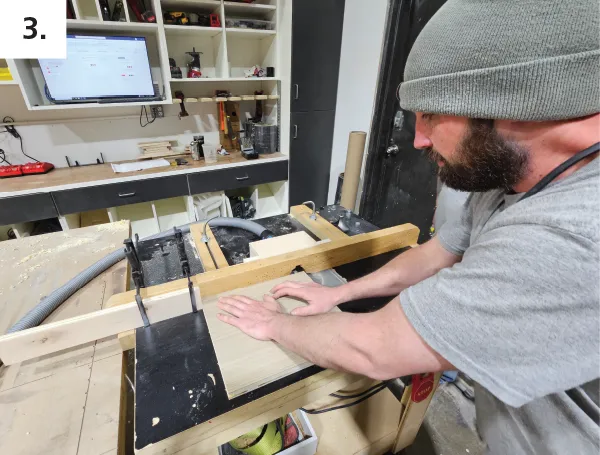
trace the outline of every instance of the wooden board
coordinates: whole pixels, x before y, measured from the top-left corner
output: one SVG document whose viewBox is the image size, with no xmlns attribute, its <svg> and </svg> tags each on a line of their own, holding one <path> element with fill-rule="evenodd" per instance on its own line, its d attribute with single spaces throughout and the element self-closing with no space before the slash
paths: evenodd
<svg viewBox="0 0 600 455">
<path fill-rule="evenodd" d="M 7 335 L 0 338 L 0 359 L 8 365 L 66 349 L 116 334 L 144 325 L 136 303 L 132 302 L 126 305 L 106 309 Z M 182 289 L 144 300 L 144 304 L 150 323 L 159 322 L 166 319 L 191 312 L 192 308 L 188 289 Z M 198 309 L 202 308 L 199 290 L 194 287 Z"/>
<path fill-rule="evenodd" d="M 197 250 L 205 271 L 210 271 L 223 268 L 228 267 L 228 263 L 212 231 L 209 226 L 206 226 L 206 233 L 209 239 L 208 245 L 210 248 L 210 253 L 205 243 L 201 240 L 203 235 L 205 223 L 198 223 L 191 226 L 190 230 Z"/>
<path fill-rule="evenodd" d="M 84 365 L 55 374 L 42 380 L 30 382 L 19 387 L 0 392 L 0 453 L 14 455 L 46 454 L 51 455 L 77 455 L 77 449 L 86 400 L 91 365 Z"/>
<path fill-rule="evenodd" d="M 312 211 L 311 209 L 304 205 L 292 206 L 289 213 L 306 228 L 320 239 L 332 239 L 330 240 L 342 239 L 348 237 L 346 234 L 323 218 L 320 215 L 316 214 L 316 220 L 311 219 Z"/>
<path fill-rule="evenodd" d="M 119 393 L 120 389 L 122 357 L 120 351 L 108 358 L 96 360 L 92 367 L 86 403 L 86 407 L 96 412 L 86 412 L 83 419 L 79 446 L 78 455 L 87 455 L 108 454 L 116 452 L 118 440 L 115 436 L 118 430 L 119 410 L 120 400 Z"/>
<path fill-rule="evenodd" d="M 310 247 L 315 245 L 316 241 L 305 232 L 303 231 L 299 231 L 293 233 L 249 243 L 250 256 L 251 258 L 256 257 L 266 258 Z"/>
<path fill-rule="evenodd" d="M 228 396 L 230 399 L 256 389 L 266 384 L 310 366 L 311 363 L 273 341 L 259 341 L 245 334 L 236 328 L 219 320 L 217 314 L 224 311 L 217 307 L 217 296 L 205 302 L 204 313 Z M 242 295 L 259 300 L 275 286 L 285 281 L 313 282 L 305 273 L 298 273 L 289 277 L 281 278 L 256 285 L 223 293 L 218 297 L 233 295 Z M 305 306 L 304 302 L 289 298 L 280 298 L 279 302 L 287 313 L 300 306 Z"/>
</svg>

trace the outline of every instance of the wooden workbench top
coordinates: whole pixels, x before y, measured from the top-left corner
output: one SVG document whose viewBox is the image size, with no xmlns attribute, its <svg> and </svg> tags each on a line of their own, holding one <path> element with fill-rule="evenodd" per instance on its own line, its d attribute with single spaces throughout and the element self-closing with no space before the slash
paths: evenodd
<svg viewBox="0 0 600 455">
<path fill-rule="evenodd" d="M 244 159 L 238 151 L 228 156 L 217 155 L 217 163 L 206 164 L 204 160 L 198 161 L 193 161 L 190 156 L 184 157 L 190 164 L 179 166 L 163 167 L 125 173 L 114 173 L 110 163 L 98 165 L 55 169 L 46 174 L 25 176 L 5 179 L 0 179 L 0 198 L 35 193 L 54 191 L 130 181 L 215 170 L 224 168 L 253 165 L 271 161 L 288 160 L 287 156 L 280 153 L 261 155 L 259 159 L 251 160 Z"/>
<path fill-rule="evenodd" d="M 122 360 L 122 352 L 115 336 L 18 364 L 0 367 L 0 454 L 96 455 L 117 453 L 117 442 Z M 130 234 L 129 221 L 123 221 L 78 229 L 0 242 L 0 334 L 4 333 L 16 320 L 37 304 L 40 299 L 101 258 L 118 248 Z M 51 322 L 85 314 L 103 308 L 110 295 L 126 291 L 126 263 L 121 261 L 97 277 L 67 300 L 45 322 Z"/>
</svg>

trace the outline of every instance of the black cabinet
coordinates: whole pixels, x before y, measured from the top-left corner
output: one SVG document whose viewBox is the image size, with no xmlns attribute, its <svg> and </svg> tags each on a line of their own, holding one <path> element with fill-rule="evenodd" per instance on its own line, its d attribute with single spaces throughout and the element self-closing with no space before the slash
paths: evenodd
<svg viewBox="0 0 600 455">
<path fill-rule="evenodd" d="M 335 111 L 336 106 L 345 0 L 295 0 L 293 6 L 292 49 L 291 119 L 290 150 L 290 205 L 296 205 L 304 201 L 311 200 L 319 206 L 327 203 Z"/>
<path fill-rule="evenodd" d="M 34 194 L 10 197 L 4 198 L 0 198 L 0 225 L 6 225 L 30 221 L 34 221 L 51 218 L 54 218 L 58 216 L 52 197 L 49 193 Z"/>
<path fill-rule="evenodd" d="M 283 181 L 288 179 L 288 160 L 268 163 L 242 166 L 231 168 L 188 175 L 189 189 L 191 195 L 215 191 L 228 190 L 279 181 Z"/>
<path fill-rule="evenodd" d="M 291 112 L 302 112 L 318 110 L 334 110 L 336 105 L 339 68 L 345 0 L 301 0 L 293 2 L 292 51 Z"/>
<path fill-rule="evenodd" d="M 305 201 L 312 200 L 318 206 L 326 205 L 328 191 L 331 160 L 331 151 L 333 137 L 332 133 L 335 119 L 335 111 L 319 111 L 291 114 L 292 125 L 290 155 L 290 194 L 289 198 L 291 206 L 300 204 Z"/>
<path fill-rule="evenodd" d="M 52 193 L 59 213 L 63 215 L 103 208 L 114 207 L 187 195 L 188 191 L 187 179 L 185 175 L 157 178 L 112 184 L 94 186 L 71 190 L 57 191 Z"/>
</svg>

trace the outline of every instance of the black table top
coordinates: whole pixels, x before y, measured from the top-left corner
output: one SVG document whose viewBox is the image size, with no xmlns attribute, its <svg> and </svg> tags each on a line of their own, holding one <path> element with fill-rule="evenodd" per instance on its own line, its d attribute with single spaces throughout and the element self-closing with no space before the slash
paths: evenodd
<svg viewBox="0 0 600 455">
<path fill-rule="evenodd" d="M 139 449 L 162 440 L 308 377 L 322 371 L 320 367 L 312 366 L 236 398 L 228 399 L 204 316 L 201 311 L 196 314 L 187 314 L 154 324 L 147 328 L 136 330 L 136 379 L 135 448 Z M 257 239 L 253 235 L 241 230 L 228 228 L 215 228 L 213 231 L 230 265 L 238 263 L 248 254 L 248 243 Z M 348 279 L 354 279 L 376 269 L 399 253 L 399 251 L 360 261 L 337 268 L 337 272 Z M 257 221 L 278 235 L 304 230 L 303 226 L 287 215 Z M 378 309 L 388 302 L 389 298 L 379 299 L 369 299 L 359 302 L 350 302 L 342 306 L 343 311 L 361 311 Z"/>
</svg>

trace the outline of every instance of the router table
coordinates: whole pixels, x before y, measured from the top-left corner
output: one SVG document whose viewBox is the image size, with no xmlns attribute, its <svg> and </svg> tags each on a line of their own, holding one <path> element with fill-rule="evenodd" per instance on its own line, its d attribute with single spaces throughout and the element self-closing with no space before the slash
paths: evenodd
<svg viewBox="0 0 600 455">
<path fill-rule="evenodd" d="M 255 235 L 236 228 L 207 228 L 210 249 L 201 241 L 202 227 L 199 223 L 178 243 L 175 235 L 134 244 L 146 287 L 140 290 L 152 322 L 144 328 L 132 291 L 125 292 L 125 281 L 110 285 L 101 275 L 69 299 L 77 304 L 79 296 L 104 290 L 98 298 L 100 308 L 89 305 L 91 298 L 72 315 L 68 301 L 40 327 L 0 337 L 1 358 L 6 365 L 0 369 L 0 413 L 8 426 L 0 441 L 12 453 L 38 453 L 43 446 L 47 453 L 100 455 L 114 453 L 216 455 L 218 446 L 299 408 L 334 399 L 328 395 L 343 390 L 363 390 L 374 384 L 372 380 L 356 375 L 311 366 L 232 399 L 228 399 L 202 310 L 193 314 L 180 260 L 182 249 L 188 259 L 191 281 L 202 297 L 282 277 L 301 267 L 316 281 L 331 287 L 370 273 L 416 242 L 419 230 L 410 224 L 381 230 L 338 206 L 323 207 L 318 215 L 306 206 L 295 206 L 289 214 L 254 220 L 278 236 L 304 230 L 316 240 L 330 239 L 314 247 L 242 264 L 249 251 L 249 243 L 260 239 Z M 382 454 L 391 448 L 396 452 L 414 441 L 440 375 L 417 375 L 410 386 L 410 378 L 390 382 L 384 391 L 354 407 L 323 415 L 339 425 L 333 430 L 311 415 L 320 426 L 318 454 L 355 454 L 375 443 L 379 445 L 368 453 Z M 10 300 L 21 315 L 27 308 L 18 303 L 27 300 L 29 307 L 42 295 L 117 247 L 130 229 L 114 223 L 43 236 L 51 246 L 33 254 L 43 238 L 32 237 L 16 262 L 29 270 L 26 274 L 16 267 L 14 281 L 35 277 L 35 282 L 8 291 L 30 294 L 27 299 Z M 37 273 L 51 273 L 62 268 L 41 268 L 76 256 L 65 242 L 77 249 L 86 246 L 55 283 L 39 289 Z M 372 311 L 389 302 L 388 298 L 343 304 L 342 311 Z M 52 376 L 20 386 L 25 371 L 46 375 L 47 365 L 52 365 Z M 77 355 L 93 350 L 99 366 L 83 367 Z M 160 299 L 169 293 L 187 297 L 184 308 L 170 306 L 171 300 Z M 41 389 L 36 401 L 24 403 L 21 391 Z M 123 270 L 121 277 L 132 276 L 131 264 L 123 260 L 112 268 Z M 57 416 L 51 425 L 41 424 L 38 420 L 50 414 Z M 357 412 L 369 428 L 360 428 L 355 420 Z M 101 348 L 108 343 L 114 350 L 105 355 Z M 159 320 L 152 308 L 169 315 Z M 98 234 L 113 236 L 99 243 Z M 29 263 L 37 253 L 42 263 Z M 18 244 L 5 242 L 9 252 Z M 47 255 L 52 252 L 61 255 L 54 260 Z M 64 364 L 64 359 L 73 357 L 75 362 Z M 22 411 L 16 416 L 12 403 Z M 336 227 L 340 220 L 346 233 Z M 158 297 L 162 304 L 150 303 Z M 190 404 L 189 390 L 195 398 Z"/>
<path fill-rule="evenodd" d="M 275 410 L 273 418 L 314 401 L 310 399 L 295 406 L 293 397 L 286 397 L 287 410 L 275 400 L 283 393 L 283 397 L 298 386 L 306 387 L 314 381 L 322 381 L 327 385 L 323 391 L 325 395 L 359 380 L 355 375 L 325 371 L 317 366 L 312 366 L 233 399 L 228 399 L 203 313 L 199 311 L 169 319 L 135 331 L 135 351 L 130 360 L 130 375 L 135 374 L 135 394 L 129 394 L 129 400 L 135 402 L 134 426 L 127 431 L 131 444 L 142 453 L 161 453 L 165 449 L 192 447 L 200 453 L 214 453 L 215 442 L 220 444 L 268 421 L 272 413 L 255 423 L 238 426 L 232 414 L 236 412 L 242 416 L 240 420 L 247 419 L 248 409 L 257 408 L 257 403 L 263 403 Z M 137 248 L 147 284 L 158 284 L 183 277 L 180 267 L 174 238 L 139 242 Z M 344 265 L 328 271 L 311 274 L 313 280 L 329 286 L 341 285 L 345 279 L 352 280 L 376 270 L 403 250 L 398 250 Z M 228 266 L 239 264 L 249 256 L 249 243 L 258 240 L 254 234 L 237 228 L 217 227 L 212 232 Z M 379 230 L 375 226 L 338 206 L 329 206 L 319 211 L 323 219 L 336 224 L 342 218 L 346 234 L 331 224 L 328 236 L 349 236 Z M 319 237 L 291 215 L 280 215 L 255 221 L 279 236 L 303 230 L 318 241 Z M 390 298 L 373 298 L 341 305 L 342 311 L 373 311 L 386 304 Z M 184 237 L 192 274 L 205 272 L 201 261 L 193 252 L 194 235 L 190 233 Z M 215 427 L 222 436 L 215 441 Z M 190 390 L 195 398 L 191 402 L 188 394 Z"/>
</svg>

